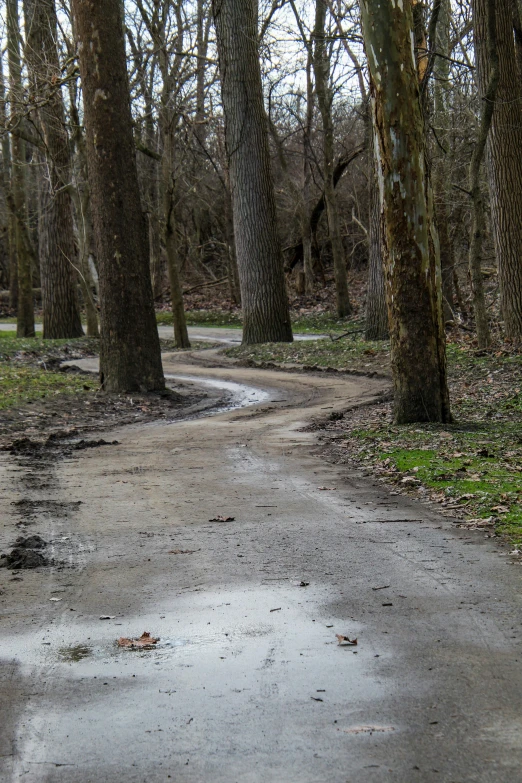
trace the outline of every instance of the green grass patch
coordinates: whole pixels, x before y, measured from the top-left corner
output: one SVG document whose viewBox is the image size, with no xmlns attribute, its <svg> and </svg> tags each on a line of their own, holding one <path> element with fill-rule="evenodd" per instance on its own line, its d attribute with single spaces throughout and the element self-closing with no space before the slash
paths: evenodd
<svg viewBox="0 0 522 783">
<path fill-rule="evenodd" d="M 352 370 L 372 372 L 386 370 L 389 362 L 389 344 L 385 342 L 367 342 L 349 337 L 336 341 L 326 339 L 303 341 L 297 341 L 290 343 L 263 344 L 251 346 L 237 346 L 225 349 L 224 354 L 232 358 L 262 363 L 271 362 L 279 364 L 293 364 L 341 370 Z"/>
<path fill-rule="evenodd" d="M 97 388 L 97 382 L 86 376 L 49 371 L 29 366 L 23 366 L 8 362 L 0 361 L 0 410 L 33 402 L 58 395 L 91 392 Z"/>
<path fill-rule="evenodd" d="M 400 488 L 413 489 L 465 519 L 489 521 L 497 534 L 506 536 L 515 547 L 522 547 L 522 435 L 520 422 L 485 422 L 472 426 L 457 425 L 443 427 L 415 426 L 400 427 L 384 426 L 351 431 L 350 438 L 359 443 L 358 458 L 366 464 L 371 463 L 377 466 L 377 472 Z"/>
</svg>

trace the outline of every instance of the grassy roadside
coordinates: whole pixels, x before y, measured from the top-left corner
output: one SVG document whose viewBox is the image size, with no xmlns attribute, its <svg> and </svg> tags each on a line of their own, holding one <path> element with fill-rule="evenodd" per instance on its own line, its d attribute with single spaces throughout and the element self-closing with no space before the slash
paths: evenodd
<svg viewBox="0 0 522 783">
<path fill-rule="evenodd" d="M 412 495 L 426 502 L 437 504 L 443 513 L 456 518 L 466 527 L 483 530 L 486 536 L 503 535 L 517 548 L 522 546 L 522 356 L 509 350 L 477 352 L 470 343 L 460 341 L 448 344 L 448 363 L 453 412 L 456 422 L 450 426 L 417 425 L 400 427 L 393 425 L 391 404 L 386 402 L 349 412 L 341 419 L 319 424 L 326 432 L 325 447 L 336 460 L 370 468 L 379 479 L 393 487 L 392 491 Z M 300 343 L 226 348 L 225 354 L 242 362 L 261 364 L 269 363 L 352 371 L 389 373 L 389 345 L 385 343 L 367 343 L 356 336 L 334 342 L 325 340 Z"/>
<path fill-rule="evenodd" d="M 339 320 L 335 315 L 329 312 L 309 312 L 305 314 L 291 313 L 293 332 L 308 334 L 340 333 L 355 328 L 354 322 L 347 322 L 343 319 Z M 212 309 L 213 310 L 186 310 L 187 325 L 192 326 L 202 326 L 228 328 L 242 328 L 242 315 L 240 311 Z M 158 325 L 169 326 L 173 324 L 172 314 L 168 310 L 155 313 Z"/>
<path fill-rule="evenodd" d="M 87 338 L 71 340 L 18 339 L 8 332 L 0 332 L 0 410 L 30 403 L 58 395 L 83 394 L 97 389 L 96 379 L 91 379 L 85 376 L 59 371 L 57 366 L 63 361 L 96 354 L 98 347 L 98 341 Z"/>
</svg>

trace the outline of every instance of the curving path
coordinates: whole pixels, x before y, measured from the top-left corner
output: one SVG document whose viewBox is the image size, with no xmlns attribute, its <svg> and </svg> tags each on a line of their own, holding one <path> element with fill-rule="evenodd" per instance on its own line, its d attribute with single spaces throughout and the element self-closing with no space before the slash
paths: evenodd
<svg viewBox="0 0 522 783">
<path fill-rule="evenodd" d="M 173 355 L 165 359 L 166 374 L 225 387 L 237 409 L 170 425 L 138 426 L 113 433 L 120 445 L 79 452 L 77 458 L 39 469 L 40 485 L 29 482 L 29 468 L 2 454 L 0 463 L 2 547 L 18 534 L 11 504 L 23 497 L 83 504 L 36 515 L 30 529 L 55 542 L 56 555 L 69 551 L 68 568 L 23 573 L 23 582 L 13 582 L 9 570 L 0 571 L 2 619 L 0 638 L 1 679 L 0 780 L 54 783 L 153 783 L 170 780 L 182 783 L 514 783 L 522 779 L 520 569 L 480 536 L 454 529 L 450 521 L 385 490 L 369 476 L 325 463 L 317 454 L 316 434 L 302 430 L 309 419 L 368 400 L 383 390 L 383 381 L 343 376 L 307 375 L 211 366 Z M 162 638 L 157 650 L 135 653 L 114 646 L 118 636 L 139 636 L 145 630 Z M 358 647 L 339 647 L 336 633 L 358 638 Z M 227 522 L 211 522 L 218 516 L 235 518 Z"/>
</svg>

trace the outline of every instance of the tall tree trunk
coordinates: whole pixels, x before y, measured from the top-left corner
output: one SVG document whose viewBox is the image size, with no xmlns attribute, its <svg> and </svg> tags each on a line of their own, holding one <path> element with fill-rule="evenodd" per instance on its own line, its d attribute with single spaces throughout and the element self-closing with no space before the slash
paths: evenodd
<svg viewBox="0 0 522 783">
<path fill-rule="evenodd" d="M 449 184 L 451 180 L 449 152 L 449 128 L 450 124 L 447 94 L 449 90 L 450 76 L 450 64 L 451 0 L 441 0 L 435 50 L 442 55 L 436 58 L 434 66 L 434 116 L 433 123 L 436 127 L 437 143 L 437 155 L 432 164 L 436 223 L 439 234 L 441 258 L 443 313 L 445 322 L 453 319 L 453 249 L 450 237 L 450 217 L 448 207 L 450 199 Z"/>
<path fill-rule="evenodd" d="M 365 335 L 365 340 L 384 340 L 389 338 L 388 312 L 386 302 L 386 291 L 384 273 L 384 257 L 385 253 L 382 218 L 382 208 L 377 178 L 378 153 L 375 142 L 370 108 L 368 105 L 367 130 L 367 145 L 369 192 L 369 228 L 368 233 L 369 247 L 368 280 L 366 314 Z"/>
<path fill-rule="evenodd" d="M 87 329 L 87 336 L 99 338 L 98 316 L 93 294 L 94 289 L 98 294 L 98 289 L 91 271 L 91 261 L 94 245 L 90 204 L 90 192 L 88 180 L 86 146 L 84 132 L 80 124 L 75 88 L 70 84 L 70 101 L 71 123 L 73 127 L 72 142 L 74 150 L 73 167 L 75 185 L 71 191 L 71 197 L 74 205 L 76 217 L 76 230 L 79 252 L 79 274 L 86 311 Z"/>
<path fill-rule="evenodd" d="M 243 339 L 245 344 L 293 341 L 280 243 L 278 235 L 275 200 L 268 141 L 268 129 L 263 97 L 257 41 L 257 4 L 250 0 L 213 0 L 213 14 L 216 28 L 226 128 L 226 142 L 233 207 L 234 231 L 244 316 Z"/>
<path fill-rule="evenodd" d="M 172 127 L 167 126 L 163 134 L 162 185 L 162 191 L 164 202 L 164 236 L 171 293 L 171 302 L 175 340 L 177 348 L 186 349 L 190 348 L 190 343 L 184 309 L 183 298 L 179 273 L 178 246 L 176 234 L 175 215 L 175 200 L 174 143 Z"/>
<path fill-rule="evenodd" d="M 316 85 L 316 92 L 323 128 L 324 190 L 333 260 L 337 303 L 337 313 L 339 317 L 343 318 L 351 314 L 352 308 L 349 297 L 345 258 L 340 226 L 340 220 L 333 176 L 334 170 L 334 135 L 332 111 L 333 93 L 329 83 L 330 71 L 329 57 L 326 46 L 325 32 L 326 5 L 325 0 L 316 0 L 316 11 L 314 33 L 314 53 L 313 62 Z"/>
<path fill-rule="evenodd" d="M 45 170 L 40 189 L 39 251 L 43 310 L 43 337 L 51 339 L 80 337 L 83 333 L 77 291 L 77 272 L 78 262 L 74 238 L 72 207 L 70 192 L 71 168 L 69 141 L 65 125 L 65 111 L 61 89 L 58 85 L 61 78 L 61 69 L 56 45 L 57 33 L 57 20 L 54 0 L 24 0 L 26 35 L 26 54 L 32 84 L 37 103 L 37 121 L 45 147 Z"/>
<path fill-rule="evenodd" d="M 410 3 L 384 3 L 380 0 L 363 0 L 361 6 L 364 39 L 370 70 L 374 108 L 374 122 L 380 156 L 379 177 L 385 220 L 387 246 L 386 269 L 387 295 L 390 324 L 396 422 L 400 424 L 414 422 L 448 422 L 451 418 L 446 373 L 445 346 L 440 289 L 440 260 L 437 256 L 437 237 L 433 231 L 428 177 L 426 173 L 424 124 L 421 110 L 417 72 L 411 49 L 413 25 L 412 8 Z"/>
<path fill-rule="evenodd" d="M 92 209 L 99 274 L 101 315 L 100 377 L 106 391 L 117 392 L 161 390 L 164 384 L 159 341 L 152 296 L 146 223 L 141 207 L 133 135 L 121 5 L 120 0 L 107 0 L 102 4 L 94 0 L 71 0 L 77 38 L 83 89 L 89 175 Z"/>
<path fill-rule="evenodd" d="M 6 194 L 11 193 L 11 180 L 12 172 L 10 142 L 7 130 L 6 91 L 2 57 L 0 60 L 0 126 L 2 130 L 1 145 L 2 156 L 1 183 L 2 190 L 6 200 L 7 224 L 8 266 L 9 294 L 9 309 L 17 309 L 18 288 L 17 261 L 15 240 L 16 236 L 15 215 L 12 208 L 12 198 L 8 198 Z"/>
<path fill-rule="evenodd" d="M 28 246 L 26 186 L 25 174 L 26 158 L 25 143 L 17 133 L 11 133 L 12 176 L 11 181 L 10 208 L 14 215 L 14 244 L 16 249 L 18 290 L 17 313 L 17 337 L 35 337 L 32 280 L 32 256 Z M 6 0 L 7 32 L 7 40 L 10 88 L 11 125 L 21 124 L 23 120 L 18 114 L 18 108 L 21 104 L 23 95 L 20 53 L 20 31 L 18 11 L 18 0 Z"/>
<path fill-rule="evenodd" d="M 496 96 L 499 82 L 499 63 L 496 32 L 496 0 L 488 0 L 486 25 L 489 74 L 489 80 L 482 104 L 479 134 L 475 145 L 470 166 L 470 188 L 473 210 L 469 262 L 472 287 L 473 302 L 479 349 L 490 345 L 490 335 L 485 298 L 481 265 L 486 221 L 486 215 L 480 177 L 481 167 L 495 109 Z"/>
<path fill-rule="evenodd" d="M 518 342 L 522 341 L 522 221 L 520 217 L 522 210 L 522 109 L 513 31 L 513 19 L 511 3 L 505 0 L 497 3 L 496 14 L 498 56 L 499 60 L 499 80 L 494 111 L 487 143 L 487 167 L 491 206 L 493 234 L 499 271 L 500 301 L 506 336 Z M 473 0 L 474 34 L 479 89 L 482 96 L 486 95 L 491 73 L 487 40 L 488 0 Z"/>
<path fill-rule="evenodd" d="M 301 223 L 303 250 L 303 263 L 305 279 L 305 293 L 309 295 L 313 294 L 315 279 L 312 248 L 312 231 L 310 219 L 311 213 L 312 157 L 311 143 L 314 107 L 314 95 L 312 77 L 312 54 L 311 47 L 309 47 L 307 61 L 306 75 L 307 93 L 306 116 L 303 133 L 303 207 L 301 211 Z"/>
</svg>

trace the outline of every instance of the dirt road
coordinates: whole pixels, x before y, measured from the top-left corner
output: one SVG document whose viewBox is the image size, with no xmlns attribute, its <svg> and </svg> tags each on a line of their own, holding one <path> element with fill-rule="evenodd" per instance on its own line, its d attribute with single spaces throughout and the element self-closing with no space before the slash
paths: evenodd
<svg viewBox="0 0 522 783">
<path fill-rule="evenodd" d="M 300 430 L 311 419 L 368 399 L 382 390 L 384 381 L 338 376 L 314 376 L 185 364 L 174 358 L 165 362 L 166 374 L 229 384 L 227 391 L 242 405 L 252 399 L 257 405 L 174 424 L 130 427 L 105 437 L 118 443 L 35 464 L 5 453 L 0 460 L 2 550 L 21 533 L 39 533 L 56 565 L 14 575 L 8 568 L 0 571 L 1 780 L 55 783 L 105 783 L 175 781 L 182 783 L 512 783 L 522 782 L 521 571 L 490 542 L 387 491 L 369 477 L 325 464 L 316 454 L 316 434 Z M 116 646 L 118 637 L 140 637 L 144 630 L 161 639 L 155 650 L 135 651 Z M 338 646 L 336 633 L 358 640 L 357 646 Z"/>
</svg>

